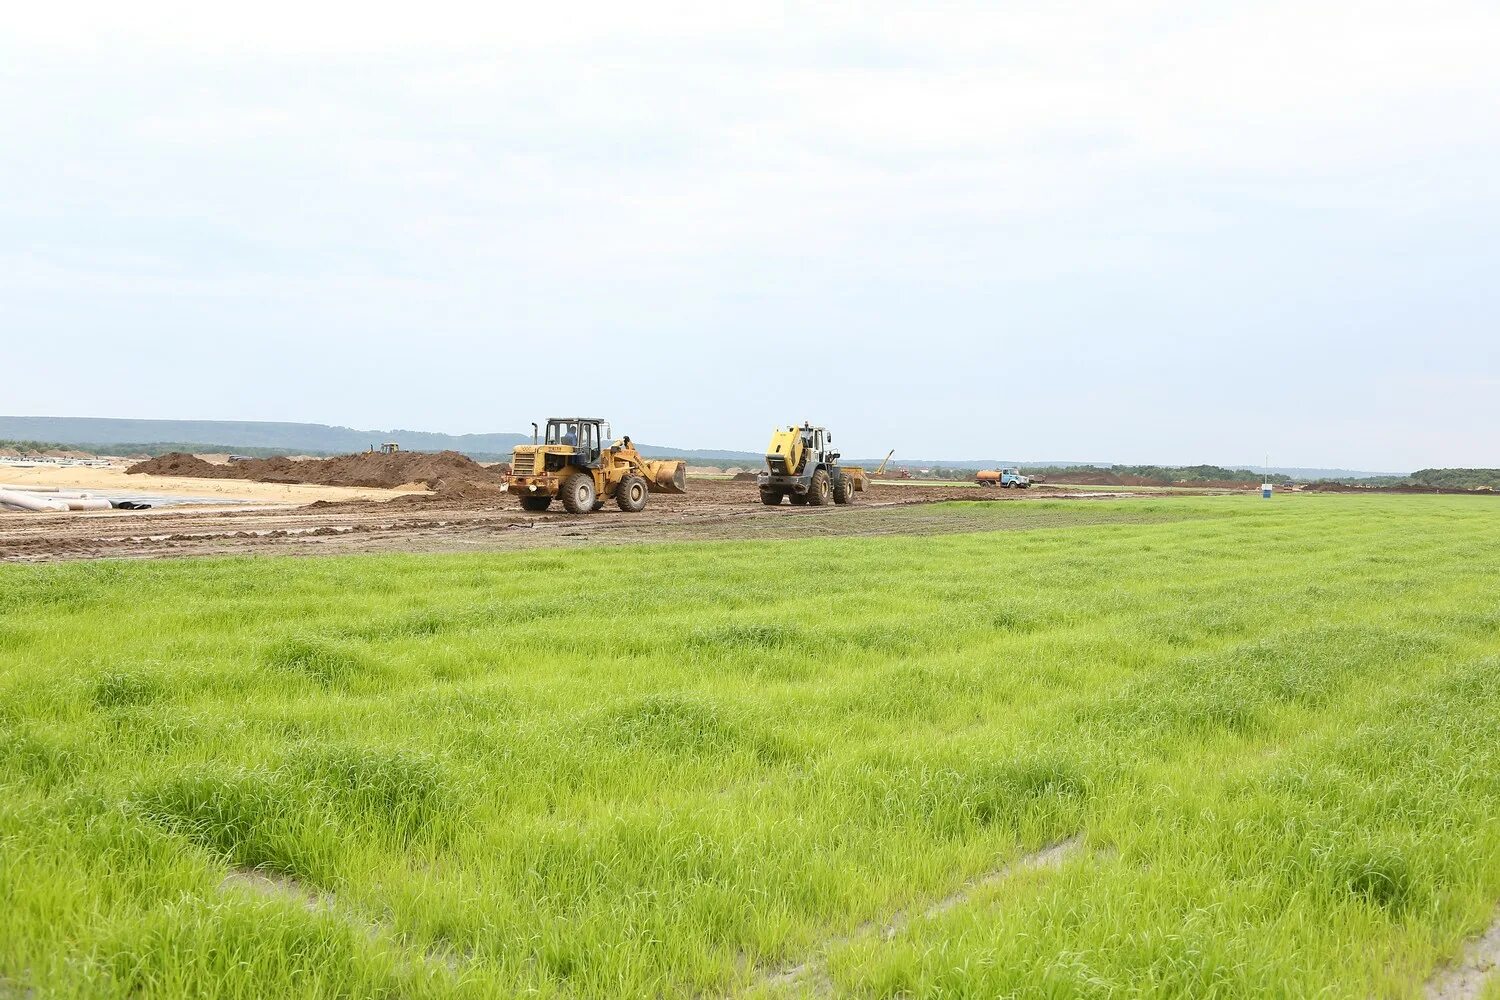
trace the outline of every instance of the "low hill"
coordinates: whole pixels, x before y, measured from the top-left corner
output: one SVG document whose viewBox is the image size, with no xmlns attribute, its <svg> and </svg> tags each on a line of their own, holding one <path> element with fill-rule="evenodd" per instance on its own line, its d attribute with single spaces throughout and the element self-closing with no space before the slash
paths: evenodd
<svg viewBox="0 0 1500 1000">
<path fill-rule="evenodd" d="M 401 429 L 364 429 L 300 422 L 138 419 L 74 417 L 0 416 L 0 441 L 34 444 L 46 441 L 47 446 L 29 450 L 76 449 L 97 454 L 238 453 L 259 457 L 293 454 L 330 456 L 364 452 L 387 441 L 397 441 L 403 450 L 429 452 L 454 451 L 484 463 L 508 460 L 515 445 L 530 440 L 530 434 L 502 432 L 458 435 Z M 1246 466 L 1127 466 L 1058 460 L 1026 461 L 1011 459 L 926 459 L 895 456 L 890 467 L 930 470 L 938 478 L 966 478 L 979 469 L 1017 466 L 1029 472 L 1104 470 L 1118 474 L 1175 479 L 1259 478 Z M 678 457 L 695 464 L 725 467 L 758 467 L 764 459 L 761 451 L 686 448 L 638 442 L 641 452 L 649 457 Z M 1298 480 L 1362 480 L 1385 474 L 1339 469 L 1272 468 L 1273 479 L 1288 476 Z M 881 458 L 845 457 L 847 464 L 875 468 Z"/>
</svg>

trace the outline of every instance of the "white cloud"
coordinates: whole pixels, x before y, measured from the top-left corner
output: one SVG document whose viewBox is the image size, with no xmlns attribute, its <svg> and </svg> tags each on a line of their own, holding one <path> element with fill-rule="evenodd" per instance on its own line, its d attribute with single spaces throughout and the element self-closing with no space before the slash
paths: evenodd
<svg viewBox="0 0 1500 1000">
<path fill-rule="evenodd" d="M 565 331 L 595 352 L 625 341 L 640 364 L 683 382 L 687 408 L 712 409 L 712 394 L 694 396 L 694 364 L 764 377 L 762 342 L 707 344 L 704 331 L 771 332 L 837 349 L 850 378 L 915 385 L 909 410 L 849 409 L 879 437 L 907 433 L 934 404 L 975 407 L 990 369 L 1067 367 L 1104 397 L 1126 383 L 1204 377 L 1174 365 L 1186 353 L 1227 386 L 1265 373 L 1210 345 L 1253 334 L 1277 345 L 1308 345 L 1324 379 L 1370 380 L 1370 356 L 1341 361 L 1357 317 L 1368 339 L 1400 337 L 1394 316 L 1429 316 L 1428 338 L 1462 358 L 1477 329 L 1450 262 L 1495 252 L 1481 234 L 1500 218 L 1500 9 L 1490 3 L 1271 2 L 1248 5 L 1137 3 L 703 5 L 266 4 L 233 9 L 193 3 L 31 5 L 9 16 L 0 63 L 0 305 L 34 323 L 64 322 L 80 337 L 125 311 L 185 330 L 204 320 L 188 299 L 314 337 L 490 345 L 495 364 L 528 339 Z M 1110 432 L 1130 433 L 1129 413 L 1100 421 L 1066 416 L 1032 429 L 1041 452 L 1099 457 Z M 488 427 L 521 419 L 445 400 L 375 422 Z M 703 433 L 739 438 L 742 418 L 716 414 Z M 336 393 L 314 417 L 356 422 Z M 1155 435 L 1169 423 L 1143 409 L 1135 433 Z M 516 390 L 521 414 L 545 403 L 543 391 Z M 1229 453 L 1262 450 L 1231 439 Z"/>
</svg>

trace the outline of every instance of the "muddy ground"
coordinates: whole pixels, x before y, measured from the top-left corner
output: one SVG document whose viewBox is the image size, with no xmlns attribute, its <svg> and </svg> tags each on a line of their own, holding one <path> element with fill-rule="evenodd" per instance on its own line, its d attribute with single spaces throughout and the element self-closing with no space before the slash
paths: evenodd
<svg viewBox="0 0 1500 1000">
<path fill-rule="evenodd" d="M 540 515 L 521 511 L 511 496 L 462 497 L 440 494 L 414 495 L 383 502 L 361 501 L 251 508 L 180 508 L 134 512 L 0 515 L 0 562 L 39 562 L 99 558 L 144 558 L 257 554 L 324 554 L 410 552 L 466 552 L 675 540 L 705 540 L 925 533 L 972 530 L 972 522 L 934 507 L 930 515 L 909 508 L 945 500 L 1016 504 L 1047 498 L 1069 498 L 1080 502 L 1130 493 L 982 490 L 972 487 L 874 486 L 850 506 L 767 508 L 760 503 L 753 484 L 698 479 L 685 496 L 653 495 L 646 512 L 625 515 L 611 504 L 596 514 L 573 517 L 556 508 Z"/>
</svg>

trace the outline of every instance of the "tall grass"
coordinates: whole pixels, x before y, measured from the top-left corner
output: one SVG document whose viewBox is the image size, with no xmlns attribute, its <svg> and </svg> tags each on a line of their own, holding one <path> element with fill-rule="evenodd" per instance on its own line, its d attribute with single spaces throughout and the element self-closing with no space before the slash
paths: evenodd
<svg viewBox="0 0 1500 1000">
<path fill-rule="evenodd" d="M 859 996 L 1407 996 L 1494 917 L 1500 886 L 1500 506 L 1484 498 L 1287 496 L 1270 503 L 1239 497 L 1043 505 L 954 505 L 972 534 L 678 545 L 488 556 L 100 563 L 0 569 L 0 989 L 56 996 L 714 996 L 808 990 L 771 974 L 812 957 L 825 958 L 833 990 Z M 854 933 L 927 908 L 1026 853 L 1078 834 L 1084 845 L 1058 870 L 1019 871 L 889 934 Z M 253 868 L 290 891 L 260 891 L 233 875 Z"/>
</svg>

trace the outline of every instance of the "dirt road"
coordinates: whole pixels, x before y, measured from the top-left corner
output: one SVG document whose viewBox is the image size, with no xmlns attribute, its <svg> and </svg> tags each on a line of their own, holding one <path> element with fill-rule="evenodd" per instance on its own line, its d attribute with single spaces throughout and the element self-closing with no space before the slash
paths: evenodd
<svg viewBox="0 0 1500 1000">
<path fill-rule="evenodd" d="M 142 558 L 260 554 L 329 554 L 359 552 L 461 552 L 652 541 L 883 534 L 905 529 L 883 513 L 948 499 L 1007 504 L 1060 496 L 1080 500 L 1125 495 L 1034 490 L 1030 492 L 878 484 L 849 507 L 764 507 L 752 484 L 695 479 L 685 496 L 653 495 L 645 513 L 624 515 L 611 504 L 596 514 L 574 517 L 557 509 L 539 514 L 521 511 L 510 497 L 465 500 L 439 494 L 403 496 L 389 501 L 321 502 L 299 507 L 282 506 L 247 509 L 181 508 L 134 512 L 0 515 L 0 562 L 38 562 L 98 558 Z M 936 507 L 923 531 L 964 530 L 959 519 L 945 519 Z"/>
</svg>

